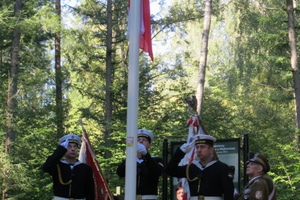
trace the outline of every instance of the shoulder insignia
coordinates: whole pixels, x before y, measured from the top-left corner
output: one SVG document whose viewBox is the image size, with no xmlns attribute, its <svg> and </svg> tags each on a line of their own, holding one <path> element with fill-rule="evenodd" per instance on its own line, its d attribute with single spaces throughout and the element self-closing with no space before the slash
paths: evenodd
<svg viewBox="0 0 300 200">
<path fill-rule="evenodd" d="M 256 199 L 262 199 L 262 191 L 256 191 L 255 196 Z"/>
</svg>

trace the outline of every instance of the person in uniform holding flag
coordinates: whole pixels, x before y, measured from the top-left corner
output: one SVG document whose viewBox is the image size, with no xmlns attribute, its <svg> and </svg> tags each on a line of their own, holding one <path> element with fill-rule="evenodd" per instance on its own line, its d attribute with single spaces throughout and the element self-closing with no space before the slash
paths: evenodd
<svg viewBox="0 0 300 200">
<path fill-rule="evenodd" d="M 271 177 L 267 174 L 270 170 L 270 167 L 268 161 L 265 156 L 260 153 L 254 153 L 256 154 L 251 153 L 250 155 L 249 153 L 249 158 L 250 158 L 247 163 L 247 167 L 246 174 L 251 177 L 251 179 L 246 186 L 244 190 L 239 197 L 238 200 L 276 200 L 275 186 L 274 182 Z"/>
<path fill-rule="evenodd" d="M 220 161 L 214 157 L 214 149 L 213 145 L 216 140 L 217 139 L 212 136 L 204 134 L 198 134 L 193 137 L 193 142 L 183 144 L 182 146 L 178 148 L 169 162 L 166 169 L 166 173 L 171 176 L 181 178 L 186 178 L 188 182 L 191 196 L 189 200 L 233 200 L 234 189 L 233 180 L 229 176 L 229 169 L 228 165 Z M 191 163 L 184 165 L 180 166 L 178 165 L 182 159 L 185 155 L 187 153 L 192 150 L 195 146 L 197 157 Z"/>
<path fill-rule="evenodd" d="M 151 147 L 151 143 L 154 139 L 153 133 L 148 130 L 144 129 L 138 129 L 137 136 L 137 177 L 136 188 L 137 200 L 157 200 L 157 190 L 159 178 L 162 174 L 164 170 L 163 160 L 150 155 L 148 151 Z M 126 163 L 124 159 L 123 162 L 119 165 L 117 169 L 117 173 L 119 177 L 125 177 L 125 165 Z"/>
<path fill-rule="evenodd" d="M 88 164 L 82 163 L 77 159 L 79 146 L 81 141 L 80 137 L 73 134 L 63 136 L 59 141 L 59 145 L 53 153 L 53 154 L 48 157 L 46 161 L 42 167 L 43 171 L 48 173 L 52 176 L 53 182 L 54 200 L 95 200 L 95 196 L 94 189 L 95 189 L 92 169 Z"/>
</svg>

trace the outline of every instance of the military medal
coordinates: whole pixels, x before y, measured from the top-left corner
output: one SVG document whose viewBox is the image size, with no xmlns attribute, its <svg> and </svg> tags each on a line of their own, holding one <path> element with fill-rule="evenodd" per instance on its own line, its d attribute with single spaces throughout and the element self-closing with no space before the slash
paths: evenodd
<svg viewBox="0 0 300 200">
<path fill-rule="evenodd" d="M 262 199 L 262 191 L 256 191 L 255 196 L 256 199 Z"/>
</svg>

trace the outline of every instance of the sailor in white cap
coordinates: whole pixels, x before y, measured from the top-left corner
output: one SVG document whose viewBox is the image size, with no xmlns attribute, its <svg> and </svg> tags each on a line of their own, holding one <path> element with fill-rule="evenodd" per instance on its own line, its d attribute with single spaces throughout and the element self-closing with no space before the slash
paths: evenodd
<svg viewBox="0 0 300 200">
<path fill-rule="evenodd" d="M 137 181 L 136 188 L 137 200 L 157 200 L 157 192 L 159 178 L 162 174 L 164 170 L 163 162 L 162 159 L 151 156 L 148 151 L 149 150 L 154 139 L 153 133 L 146 129 L 138 129 L 137 134 Z M 123 162 L 119 165 L 117 169 L 117 173 L 119 177 L 125 177 L 125 165 L 126 163 L 124 159 Z"/>
<path fill-rule="evenodd" d="M 191 197 L 190 200 L 233 200 L 234 188 L 233 182 L 229 176 L 229 167 L 224 163 L 218 160 L 214 156 L 214 149 L 213 145 L 216 140 L 216 138 L 212 136 L 204 134 L 199 134 L 194 137 L 192 142 L 188 144 L 186 143 L 177 149 L 173 156 L 169 162 L 166 169 L 166 173 L 171 176 L 181 178 L 187 178 L 189 185 Z M 184 155 L 194 148 L 195 146 L 195 152 L 197 155 L 197 159 L 194 159 L 192 163 L 182 166 L 178 166 Z"/>
<path fill-rule="evenodd" d="M 93 174 L 92 169 L 88 164 L 82 163 L 77 159 L 79 146 L 81 142 L 81 140 L 79 136 L 72 134 L 63 136 L 59 141 L 59 145 L 53 153 L 53 154 L 48 157 L 42 168 L 44 172 L 48 173 L 52 176 L 53 184 L 54 200 L 95 200 L 94 185 Z"/>
</svg>

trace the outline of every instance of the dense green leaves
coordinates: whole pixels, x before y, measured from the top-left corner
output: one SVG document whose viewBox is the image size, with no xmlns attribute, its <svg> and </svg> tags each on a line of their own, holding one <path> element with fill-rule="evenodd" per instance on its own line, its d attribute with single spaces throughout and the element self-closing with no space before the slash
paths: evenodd
<svg viewBox="0 0 300 200">
<path fill-rule="evenodd" d="M 110 124 L 112 131 L 109 142 L 105 139 L 105 126 L 109 123 L 105 120 L 106 54 L 107 13 L 105 1 L 84 0 L 76 6 L 65 4 L 63 8 L 62 19 L 63 27 L 58 24 L 54 9 L 54 1 L 43 1 L 31 0 L 23 2 L 22 13 L 19 20 L 13 19 L 13 4 L 9 1 L 1 1 L 0 18 L 0 92 L 0 108 L 2 119 L 0 123 L 1 150 L 0 157 L 0 190 L 7 195 L 4 199 L 52 199 L 52 185 L 50 177 L 41 171 L 41 165 L 56 147 L 58 139 L 56 134 L 55 113 L 55 81 L 53 65 L 54 33 L 60 29 L 62 36 L 62 70 L 64 78 L 63 87 L 63 102 L 66 120 L 64 124 L 64 134 L 72 132 L 81 135 L 82 130 L 78 121 L 82 118 L 94 149 L 104 173 L 109 179 L 110 188 L 114 194 L 116 185 L 124 192 L 124 178 L 120 181 L 115 172 L 117 166 L 125 156 L 126 125 L 127 119 L 128 42 L 125 38 L 127 19 L 127 0 L 114 1 L 112 10 L 113 42 L 111 51 L 112 57 L 112 85 L 110 89 L 112 102 L 112 120 Z M 202 119 L 207 132 L 219 138 L 242 138 L 246 132 L 250 139 L 250 151 L 265 153 L 271 164 L 271 175 L 276 182 L 278 199 L 286 200 L 299 198 L 300 177 L 299 154 L 295 139 L 299 132 L 295 127 L 295 115 L 292 72 L 290 65 L 290 58 L 287 28 L 287 16 L 284 2 L 280 0 L 272 1 L 258 1 L 239 0 L 235 1 L 213 1 L 213 16 L 208 48 L 208 58 Z M 158 12 L 152 12 L 154 62 L 150 62 L 148 55 L 140 52 L 139 111 L 138 126 L 151 130 L 155 135 L 150 154 L 161 157 L 164 138 L 169 142 L 186 140 L 187 132 L 186 122 L 191 114 L 184 101 L 185 97 L 195 95 L 199 62 L 199 56 L 203 23 L 203 1 L 176 1 L 168 2 L 163 0 L 150 2 L 157 5 Z M 10 51 L 12 29 L 19 24 L 21 28 L 21 38 L 19 84 L 17 96 L 18 107 L 14 124 L 17 133 L 13 150 L 9 155 L 5 152 L 7 95 L 10 60 Z M 299 42 L 299 29 L 296 29 Z"/>
</svg>

